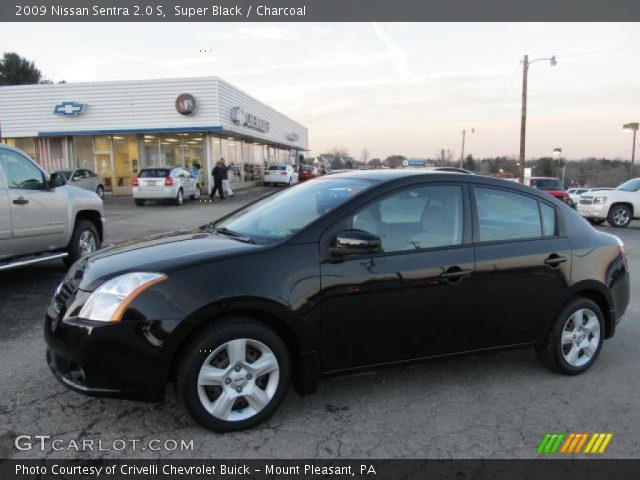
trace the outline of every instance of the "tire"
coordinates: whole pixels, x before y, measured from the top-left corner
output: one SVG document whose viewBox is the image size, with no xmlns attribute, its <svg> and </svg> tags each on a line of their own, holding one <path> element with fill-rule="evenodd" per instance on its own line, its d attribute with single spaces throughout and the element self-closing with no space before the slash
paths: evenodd
<svg viewBox="0 0 640 480">
<path fill-rule="evenodd" d="M 68 267 L 80 258 L 93 252 L 100 248 L 100 238 L 96 227 L 91 221 L 85 220 L 80 220 L 76 222 L 72 238 L 67 249 L 68 253 L 68 256 L 64 258 L 64 262 Z"/>
<path fill-rule="evenodd" d="M 104 198 L 104 187 L 101 185 L 99 185 L 96 190 L 97 195 L 102 199 Z"/>
<path fill-rule="evenodd" d="M 289 187 L 291 187 L 293 183 L 292 181 L 292 177 L 289 177 L 288 186 Z"/>
<path fill-rule="evenodd" d="M 282 339 L 271 329 L 265 325 L 249 318 L 236 318 L 222 321 L 201 332 L 187 347 L 179 365 L 175 384 L 178 397 L 192 419 L 205 428 L 218 432 L 237 431 L 255 426 L 269 418 L 284 398 L 289 388 L 291 365 L 288 349 Z M 250 366 L 258 361 L 266 354 L 273 362 L 265 363 L 276 369 L 263 375 L 257 374 Z M 229 357 L 237 346 L 236 355 L 242 355 L 243 360 L 238 356 L 239 371 Z M 202 374 L 204 368 L 208 368 L 215 380 L 207 381 Z M 210 413 L 214 408 L 218 410 L 218 414 Z M 243 340 L 246 346 L 242 350 Z M 257 352 L 262 352 L 256 359 Z"/>
<path fill-rule="evenodd" d="M 564 307 L 552 325 L 550 333 L 544 344 L 535 349 L 540 361 L 549 368 L 559 373 L 567 375 L 575 375 L 585 372 L 596 360 L 602 347 L 605 332 L 604 317 L 598 305 L 592 300 L 582 297 L 576 297 Z M 577 328 L 576 321 L 581 322 L 582 328 Z M 576 343 L 582 340 L 582 343 Z"/>
<path fill-rule="evenodd" d="M 191 197 L 192 200 L 199 200 L 201 197 L 201 190 L 200 186 L 196 186 L 196 193 L 193 195 Z"/>
<path fill-rule="evenodd" d="M 182 206 L 184 202 L 183 190 L 180 188 L 174 200 L 175 205 L 178 206 Z"/>
<path fill-rule="evenodd" d="M 615 228 L 624 228 L 628 226 L 632 219 L 632 214 L 631 210 L 628 206 L 619 204 L 618 205 L 614 205 L 610 208 L 607 220 L 610 225 Z"/>
<path fill-rule="evenodd" d="M 605 220 L 603 219 L 588 219 L 589 222 L 594 225 L 599 225 L 603 224 Z"/>
<path fill-rule="evenodd" d="M 145 200 L 141 199 L 134 199 L 135 205 L 141 207 L 145 205 Z"/>
</svg>

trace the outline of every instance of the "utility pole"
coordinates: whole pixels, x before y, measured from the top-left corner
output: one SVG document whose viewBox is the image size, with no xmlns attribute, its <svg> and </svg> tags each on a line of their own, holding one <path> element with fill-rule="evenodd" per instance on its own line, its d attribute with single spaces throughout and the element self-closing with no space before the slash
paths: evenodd
<svg viewBox="0 0 640 480">
<path fill-rule="evenodd" d="M 444 166 L 444 149 L 441 149 L 441 161 L 440 166 Z"/>
<path fill-rule="evenodd" d="M 462 144 L 461 149 L 460 164 L 460 168 L 463 168 L 464 157 L 465 137 L 466 133 L 466 129 L 463 129 L 462 134 Z"/>
<path fill-rule="evenodd" d="M 632 140 L 632 150 L 631 163 L 630 167 L 631 171 L 630 174 L 632 179 L 634 175 L 635 154 L 636 146 L 636 134 L 640 127 L 640 122 L 634 122 L 623 125 L 623 131 L 633 131 Z"/>
<path fill-rule="evenodd" d="M 522 96 L 521 119 L 520 141 L 519 164 L 520 162 L 519 171 L 519 182 L 524 185 L 525 159 L 526 128 L 527 90 L 527 84 L 528 68 L 529 64 L 528 59 L 528 55 L 524 55 L 523 62 L 523 73 Z"/>
</svg>

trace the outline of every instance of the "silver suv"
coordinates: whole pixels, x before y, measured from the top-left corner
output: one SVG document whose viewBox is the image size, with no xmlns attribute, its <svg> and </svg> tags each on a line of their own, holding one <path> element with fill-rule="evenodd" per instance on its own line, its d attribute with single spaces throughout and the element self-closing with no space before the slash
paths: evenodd
<svg viewBox="0 0 640 480">
<path fill-rule="evenodd" d="M 133 197 L 136 205 L 143 206 L 147 200 L 172 200 L 176 205 L 182 206 L 185 196 L 194 200 L 199 200 L 201 195 L 201 189 L 197 179 L 191 173 L 185 169 L 180 167 L 166 166 L 158 166 L 156 167 L 148 167 L 141 169 L 138 177 L 134 179 L 132 191 Z"/>
<path fill-rule="evenodd" d="M 104 233 L 104 218 L 103 203 L 97 194 L 66 184 L 66 178 L 61 173 L 54 173 L 50 176 L 24 152 L 0 143 L 0 270 L 6 269 L 60 257 L 68 266 L 79 258 L 100 248 Z"/>
</svg>

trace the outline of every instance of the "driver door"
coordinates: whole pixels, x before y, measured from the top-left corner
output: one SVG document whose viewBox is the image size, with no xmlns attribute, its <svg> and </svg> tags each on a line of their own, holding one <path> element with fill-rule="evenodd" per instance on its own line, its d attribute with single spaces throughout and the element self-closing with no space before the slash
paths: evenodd
<svg viewBox="0 0 640 480">
<path fill-rule="evenodd" d="M 63 248 L 65 244 L 65 238 L 67 218 L 67 205 L 65 192 L 47 190 L 45 174 L 31 160 L 15 151 L 7 150 L 0 150 L 0 158 L 6 181 L 13 232 L 13 255 L 23 255 Z"/>
</svg>

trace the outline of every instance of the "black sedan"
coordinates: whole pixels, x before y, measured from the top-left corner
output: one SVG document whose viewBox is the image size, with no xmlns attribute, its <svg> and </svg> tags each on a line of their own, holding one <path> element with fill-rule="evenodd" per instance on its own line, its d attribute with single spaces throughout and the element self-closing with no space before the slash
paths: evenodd
<svg viewBox="0 0 640 480">
<path fill-rule="evenodd" d="M 625 249 L 619 238 L 594 229 L 573 210 L 545 193 L 510 182 L 474 175 L 404 170 L 374 170 L 330 175 L 271 195 L 204 227 L 147 237 L 106 248 L 76 262 L 58 288 L 48 307 L 45 329 L 48 362 L 55 376 L 71 389 L 87 394 L 154 401 L 162 400 L 167 382 L 173 383 L 187 411 L 199 424 L 216 431 L 238 430 L 259 424 L 272 414 L 292 384 L 300 394 L 313 393 L 319 377 L 483 350 L 523 347 L 535 348 L 542 363 L 560 373 L 572 375 L 586 371 L 595 361 L 606 338 L 612 337 L 629 301 L 630 287 Z"/>
</svg>

